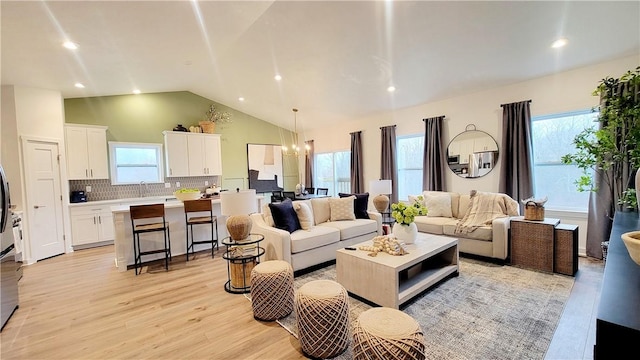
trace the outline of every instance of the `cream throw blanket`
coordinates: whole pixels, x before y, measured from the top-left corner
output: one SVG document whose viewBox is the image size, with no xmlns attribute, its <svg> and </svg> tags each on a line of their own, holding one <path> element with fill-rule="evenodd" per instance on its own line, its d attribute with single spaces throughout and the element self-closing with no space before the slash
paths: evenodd
<svg viewBox="0 0 640 360">
<path fill-rule="evenodd" d="M 518 203 L 505 194 L 477 192 L 475 190 L 471 192 L 471 202 L 468 210 L 464 217 L 457 223 L 454 233 L 469 233 L 484 225 L 491 225 L 494 219 L 503 217 L 519 215 L 518 210 Z"/>
</svg>

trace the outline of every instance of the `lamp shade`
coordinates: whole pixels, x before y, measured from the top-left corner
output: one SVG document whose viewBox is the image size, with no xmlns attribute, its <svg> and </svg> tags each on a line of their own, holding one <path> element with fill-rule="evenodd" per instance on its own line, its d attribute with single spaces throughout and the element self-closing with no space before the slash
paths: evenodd
<svg viewBox="0 0 640 360">
<path fill-rule="evenodd" d="M 257 204 L 256 189 L 250 189 L 248 190 L 224 191 L 220 193 L 221 207 L 221 214 L 226 216 L 241 215 L 246 215 L 257 212 Z"/>
<path fill-rule="evenodd" d="M 385 194 L 391 194 L 392 192 L 392 180 L 372 180 L 369 184 L 370 189 L 369 190 L 370 194 L 374 195 Z"/>
<path fill-rule="evenodd" d="M 221 214 L 228 217 L 226 223 L 227 230 L 231 238 L 235 241 L 239 242 L 247 238 L 251 229 L 252 222 L 248 214 L 257 212 L 257 201 L 255 188 L 241 191 L 238 189 L 235 191 L 221 192 L 220 196 L 221 204 Z"/>
</svg>

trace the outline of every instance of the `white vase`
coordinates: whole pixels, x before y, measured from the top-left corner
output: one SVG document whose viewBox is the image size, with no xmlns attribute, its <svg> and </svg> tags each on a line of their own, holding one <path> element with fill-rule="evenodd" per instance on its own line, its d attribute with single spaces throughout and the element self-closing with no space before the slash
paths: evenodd
<svg viewBox="0 0 640 360">
<path fill-rule="evenodd" d="M 399 223 L 395 223 L 393 227 L 393 234 L 400 242 L 404 242 L 406 244 L 412 244 L 416 241 L 418 230 L 417 232 L 417 227 L 415 223 L 411 223 L 408 225 L 404 225 Z"/>
</svg>

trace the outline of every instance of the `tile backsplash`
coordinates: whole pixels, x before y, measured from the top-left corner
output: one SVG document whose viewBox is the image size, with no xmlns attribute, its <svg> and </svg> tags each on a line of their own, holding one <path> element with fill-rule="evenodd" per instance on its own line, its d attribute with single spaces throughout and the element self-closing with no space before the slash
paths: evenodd
<svg viewBox="0 0 640 360">
<path fill-rule="evenodd" d="M 178 189 L 175 182 L 180 182 L 180 188 L 199 188 L 204 192 L 205 188 L 216 184 L 220 187 L 219 177 L 215 176 L 205 176 L 201 177 L 173 177 L 164 181 L 171 184 L 171 188 L 165 188 L 165 183 L 159 183 L 123 185 L 111 185 L 110 179 L 92 180 L 69 180 L 70 191 L 86 191 L 87 186 L 91 186 L 91 192 L 86 192 L 87 201 L 111 200 L 116 199 L 171 195 Z M 205 181 L 208 181 L 209 186 L 205 186 Z"/>
</svg>

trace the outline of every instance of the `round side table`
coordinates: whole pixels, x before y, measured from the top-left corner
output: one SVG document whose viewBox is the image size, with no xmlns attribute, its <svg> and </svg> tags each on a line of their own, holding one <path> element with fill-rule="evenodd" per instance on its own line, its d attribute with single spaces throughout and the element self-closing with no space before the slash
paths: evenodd
<svg viewBox="0 0 640 360">
<path fill-rule="evenodd" d="M 251 280 L 250 278 L 252 269 L 257 265 L 259 257 L 265 254 L 265 249 L 258 245 L 265 237 L 259 234 L 250 234 L 247 239 L 240 241 L 235 241 L 229 237 L 226 237 L 220 242 L 227 247 L 222 256 L 227 261 L 228 279 L 224 286 L 227 292 L 240 294 L 241 293 L 249 293 L 251 289 Z"/>
</svg>

